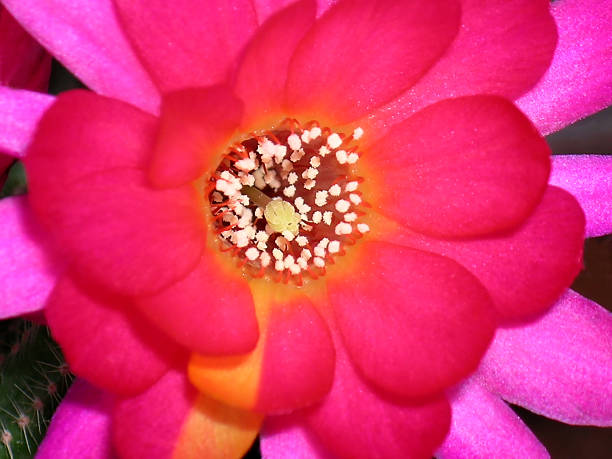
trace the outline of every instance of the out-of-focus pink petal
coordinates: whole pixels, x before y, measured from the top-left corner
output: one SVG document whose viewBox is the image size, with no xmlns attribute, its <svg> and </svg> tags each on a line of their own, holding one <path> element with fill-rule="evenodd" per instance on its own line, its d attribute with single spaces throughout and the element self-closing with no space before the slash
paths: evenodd
<svg viewBox="0 0 612 459">
<path fill-rule="evenodd" d="M 385 137 L 374 143 L 364 156 L 364 162 L 373 174 L 380 175 L 380 195 L 371 201 L 382 213 L 419 232 L 445 237 L 466 237 L 493 233 L 516 227 L 525 220 L 539 202 L 545 190 L 550 168 L 550 149 L 526 117 L 510 102 L 500 97 L 479 95 L 445 100 L 430 105 L 391 129 Z"/>
<path fill-rule="evenodd" d="M 508 401 L 525 407 L 530 410 L 566 423 L 605 426 L 612 426 L 612 314 L 595 303 L 569 290 L 551 310 L 534 322 L 509 328 L 499 329 L 477 373 L 478 377 L 491 391 L 500 395 Z"/>
<path fill-rule="evenodd" d="M 243 123 L 245 130 L 261 129 L 267 121 L 264 117 L 271 117 L 275 122 L 284 100 L 284 88 L 287 78 L 287 72 L 290 60 L 297 44 L 314 22 L 316 4 L 313 0 L 299 1 L 288 8 L 281 11 L 264 24 L 247 47 L 237 70 L 234 91 L 245 102 L 245 113 Z"/>
<path fill-rule="evenodd" d="M 553 304 L 571 283 L 582 267 L 582 252 L 584 240 L 584 215 L 575 199 L 568 193 L 558 188 L 550 186 L 545 193 L 542 201 L 525 223 L 515 230 L 486 237 L 451 241 L 431 238 L 404 230 L 392 236 L 393 242 L 441 254 L 457 261 L 471 271 L 489 291 L 497 309 L 505 320 L 519 320 L 543 312 Z"/>
<path fill-rule="evenodd" d="M 334 459 L 304 427 L 302 415 L 291 415 L 287 416 L 269 416 L 267 417 L 260 433 L 260 444 L 262 456 L 267 459 Z"/>
<path fill-rule="evenodd" d="M 111 0 L 46 0 L 42 3 L 38 0 L 3 0 L 3 3 L 21 24 L 46 48 L 78 77 L 85 85 L 101 94 L 131 103 L 151 112 L 157 111 L 159 102 L 158 93 L 146 72 L 142 67 L 125 38 L 115 16 Z"/>
<path fill-rule="evenodd" d="M 486 458 L 511 459 L 516 458 L 519 453 L 521 457 L 533 459 L 542 459 L 550 457 L 544 447 L 516 414 L 500 399 L 488 391 L 475 381 L 470 379 L 463 383 L 451 393 L 450 398 L 452 413 L 451 429 L 440 449 L 436 452 L 436 457 L 440 459 L 463 459 Z"/>
<path fill-rule="evenodd" d="M 72 459 L 77 457 L 91 459 L 114 459 L 111 443 L 111 414 L 113 399 L 111 394 L 95 387 L 83 380 L 76 378 L 53 417 L 47 433 L 36 454 L 36 459 Z"/>
<path fill-rule="evenodd" d="M 534 122 L 542 134 L 548 134 L 604 108 L 612 103 L 612 81 L 610 77 L 612 70 L 612 4 L 605 0 L 563 0 L 552 3 L 552 13 L 557 23 L 559 42 L 549 69 L 537 86 L 517 100 L 517 104 Z"/>
<path fill-rule="evenodd" d="M 72 371 L 76 374 L 111 392 L 124 396 L 138 394 L 156 382 L 171 365 L 185 364 L 187 355 L 167 337 L 139 317 L 133 310 L 129 300 L 123 297 L 108 294 L 92 286 L 79 285 L 67 274 L 59 281 L 49 299 L 45 313 L 54 338 L 60 344 Z"/>
<path fill-rule="evenodd" d="M 493 94 L 512 99 L 521 95 L 533 86 L 545 72 L 552 58 L 557 39 L 554 21 L 549 11 L 550 0 L 521 0 L 500 2 L 477 0 L 462 0 L 462 28 L 451 46 L 434 67 L 412 88 L 396 100 L 374 113 L 374 123 L 381 131 L 405 118 L 422 107 L 444 98 L 478 94 Z"/>
<path fill-rule="evenodd" d="M 0 290 L 2 294 L 0 308 L 0 318 L 10 317 L 39 310 L 43 308 L 50 293 L 56 282 L 63 265 L 51 258 L 48 245 L 45 241 L 44 233 L 39 230 L 33 219 L 26 197 L 11 197 L 0 200 L 0 226 L 2 230 L 0 234 Z"/>
<path fill-rule="evenodd" d="M 220 160 L 220 153 L 239 124 L 242 113 L 242 104 L 225 85 L 203 88 L 190 88 L 165 94 L 162 99 L 159 128 L 149 171 L 149 176 L 153 185 L 162 188 L 179 186 L 199 178 L 207 169 L 214 170 Z"/>
<path fill-rule="evenodd" d="M 446 0 L 433 2 L 382 0 L 374 2 L 363 0 L 338 1 L 319 19 L 298 46 L 290 64 L 286 90 L 288 112 L 296 115 L 321 114 L 336 122 L 347 122 L 361 117 L 400 94 L 416 82 L 436 61 L 449 45 L 457 33 L 460 16 L 459 4 L 454 0 Z"/>
<path fill-rule="evenodd" d="M 113 0 L 124 31 L 158 87 L 164 92 L 192 87 L 205 86 L 218 83 L 226 77 L 236 57 L 255 31 L 257 24 L 256 14 L 250 0 L 209 0 L 205 2 L 198 0 Z"/>
<path fill-rule="evenodd" d="M 358 261 L 356 271 L 349 271 L 346 276 L 328 281 L 329 297 L 349 355 L 366 377 L 376 385 L 399 396 L 420 397 L 437 393 L 456 383 L 475 370 L 493 335 L 496 325 L 496 316 L 490 296 L 480 282 L 462 266 L 450 259 L 434 254 L 385 243 L 369 242 L 358 249 L 368 257 Z"/>
<path fill-rule="evenodd" d="M 22 90 L 16 90 L 3 87 L 0 87 L 0 117 L 3 121 L 0 124 L 0 151 L 18 157 L 23 157 L 27 146 L 41 116 L 54 100 L 53 96 Z"/>
<path fill-rule="evenodd" d="M 586 219 L 586 237 L 593 237 L 612 233 L 612 156 L 584 155 L 561 155 L 552 157 L 552 168 L 550 183 L 565 189 L 575 196 L 585 213 Z"/>
</svg>

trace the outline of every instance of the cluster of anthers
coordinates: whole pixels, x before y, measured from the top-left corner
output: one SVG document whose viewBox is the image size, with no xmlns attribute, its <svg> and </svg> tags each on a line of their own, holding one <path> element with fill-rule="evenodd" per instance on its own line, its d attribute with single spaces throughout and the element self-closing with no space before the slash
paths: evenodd
<svg viewBox="0 0 612 459">
<path fill-rule="evenodd" d="M 354 174 L 355 165 L 360 158 L 356 142 L 363 134 L 363 130 L 357 127 L 350 136 L 335 132 L 312 121 L 302 127 L 296 120 L 286 120 L 275 130 L 252 135 L 247 139 L 231 146 L 210 179 L 207 190 L 215 230 L 221 241 L 221 249 L 237 256 L 240 264 L 253 277 L 271 276 L 276 281 L 302 283 L 304 273 L 315 279 L 326 273 L 326 265 L 333 262 L 335 256 L 344 254 L 344 245 L 351 245 L 371 228 L 360 220 L 365 214 L 363 209 L 368 206 L 358 188 L 364 179 Z"/>
</svg>

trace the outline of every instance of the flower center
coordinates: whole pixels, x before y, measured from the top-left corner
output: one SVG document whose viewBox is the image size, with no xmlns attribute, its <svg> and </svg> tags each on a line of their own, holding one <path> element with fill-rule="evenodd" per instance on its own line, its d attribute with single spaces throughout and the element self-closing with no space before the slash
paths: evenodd
<svg viewBox="0 0 612 459">
<path fill-rule="evenodd" d="M 356 142 L 364 132 L 359 127 L 349 136 L 319 126 L 317 122 L 312 121 L 303 126 L 295 120 L 287 120 L 274 130 L 252 135 L 247 139 L 231 146 L 212 176 L 207 191 L 213 218 L 213 225 L 221 244 L 221 249 L 238 257 L 243 268 L 252 277 L 270 276 L 273 280 L 302 284 L 304 275 L 315 278 L 325 274 L 327 263 L 333 263 L 334 257 L 344 254 L 344 247 L 352 244 L 370 229 L 368 225 L 360 221 L 365 214 L 363 208 L 368 205 L 363 202 L 359 187 L 363 179 L 354 175 L 355 164 L 360 160 Z"/>
</svg>

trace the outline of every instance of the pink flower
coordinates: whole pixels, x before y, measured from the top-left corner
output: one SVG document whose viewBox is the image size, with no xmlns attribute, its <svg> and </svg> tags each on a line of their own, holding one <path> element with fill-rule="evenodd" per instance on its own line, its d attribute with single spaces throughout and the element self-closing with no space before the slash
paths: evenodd
<svg viewBox="0 0 612 459">
<path fill-rule="evenodd" d="M 493 309 L 506 324 L 545 310 L 568 285 L 576 271 L 582 233 L 580 212 L 567 192 L 544 186 L 548 171 L 546 146 L 518 111 L 498 95 L 515 99 L 532 87 L 546 69 L 555 41 L 546 3 L 520 2 L 490 9 L 464 2 L 462 20 L 451 2 L 432 3 L 411 23 L 413 2 L 374 7 L 370 3 L 341 2 L 310 29 L 313 6 L 307 1 L 279 11 L 248 40 L 257 23 L 249 8 L 228 8 L 221 1 L 214 16 L 188 0 L 169 17 L 164 3 L 115 2 L 123 28 L 162 94 L 160 119 L 114 100 L 79 92 L 62 96 L 44 116 L 27 157 L 34 211 L 72 266 L 56 286 L 48 308 L 50 323 L 76 372 L 105 389 L 131 398 L 100 396 L 96 406 L 75 411 L 90 425 L 101 455 L 108 454 L 110 409 L 115 446 L 125 456 L 216 453 L 236 454 L 251 441 L 260 421 L 250 410 L 274 414 L 316 403 L 333 386 L 321 404 L 288 417 L 272 416 L 263 433 L 263 449 L 272 457 L 299 442 L 301 452 L 314 448 L 310 434 L 335 454 L 351 456 L 383 450 L 385 456 L 428 456 L 442 439 L 450 419 L 441 391 L 473 371 L 495 327 Z M 288 115 L 305 121 L 314 118 L 348 133 L 343 145 L 349 145 L 354 124 L 366 128 L 365 155 L 348 173 L 365 175 L 364 194 L 374 207 L 364 218 L 372 242 L 361 243 L 327 275 L 333 317 L 311 282 L 307 297 L 251 280 L 261 333 L 256 350 L 246 357 L 204 357 L 250 350 L 257 339 L 247 290 L 231 269 L 227 273 L 204 241 L 201 221 L 213 216 L 194 211 L 197 195 L 188 183 L 204 173 L 209 185 L 225 145 L 236 125 L 243 132 L 270 126 L 280 138 L 284 128 L 275 123 Z M 570 313 L 581 317 L 569 323 L 570 332 L 586 332 L 574 325 L 596 306 L 570 295 L 534 324 L 500 330 L 477 375 L 451 394 L 455 415 L 441 454 L 480 454 L 498 447 L 499 434 L 539 455 L 543 451 L 493 393 L 555 416 L 577 421 L 547 376 L 564 367 L 549 365 L 550 349 L 541 342 L 542 330 L 564 344 L 558 325 Z M 156 112 L 158 94 L 122 37 L 107 4 L 100 2 L 98 11 L 77 25 L 107 31 L 114 46 L 107 54 L 85 35 L 69 52 L 60 29 L 55 39 L 42 30 L 44 14 L 15 2 L 13 11 L 64 57 L 66 63 L 92 88 Z M 6 278 L 38 290 L 16 306 L 22 311 L 39 308 L 63 267 L 50 261 L 36 230 L 24 231 L 24 201 L 13 200 L 1 206 L 11 222 L 15 274 Z M 64 449 L 90 448 L 66 433 L 63 420 L 76 414 L 69 406 L 98 397 L 98 389 L 79 383 L 67 398 L 40 453 L 57 455 Z M 182 352 L 171 339 L 202 354 L 190 357 L 190 380 L 203 392 L 236 408 L 214 402 L 186 384 Z M 595 409 L 576 392 L 569 403 L 583 402 L 589 414 L 577 422 L 606 422 L 610 407 Z M 33 101 L 9 120 L 36 120 L 49 101 Z M 572 360 L 610 355 L 594 338 Z M 500 429 L 486 431 L 471 412 L 484 405 Z M 180 90 L 223 81 L 240 53 L 231 92 L 226 87 Z M 609 370 L 588 366 L 589 376 L 600 370 L 603 376 L 579 381 L 599 389 Z M 518 351 L 530 365 L 520 379 L 513 375 Z M 609 221 L 589 219 L 588 232 L 609 231 Z M 7 140 L 24 146 L 31 136 L 27 126 Z M 99 62 L 85 64 L 79 53 L 87 53 L 98 49 Z M 607 185 L 604 179 L 577 188 L 579 198 L 589 196 L 588 186 Z M 524 351 L 526 343 L 543 348 L 536 356 Z M 534 370 L 545 368 L 545 382 L 532 377 Z M 336 150 L 330 131 L 322 130 L 330 148 Z M 553 178 L 564 179 L 563 169 L 555 165 Z M 271 4 L 255 10 L 263 19 Z M 345 264 L 357 255 L 356 271 Z M 100 69 L 110 70 L 118 78 L 108 78 Z M 29 95 L 6 93 L 8 100 Z M 465 442 L 476 435 L 485 441 Z M 280 90 L 286 80 L 286 101 Z M 143 180 L 150 177 L 157 190 Z"/>
</svg>

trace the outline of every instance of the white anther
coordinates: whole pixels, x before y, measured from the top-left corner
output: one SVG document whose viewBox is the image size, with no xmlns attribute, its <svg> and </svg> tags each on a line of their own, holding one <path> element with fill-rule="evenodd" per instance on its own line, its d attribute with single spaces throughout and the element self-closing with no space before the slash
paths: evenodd
<svg viewBox="0 0 612 459">
<path fill-rule="evenodd" d="M 306 177 L 303 178 L 311 179 L 315 179 L 319 172 L 318 169 L 314 168 L 315 167 L 310 167 L 305 171 Z"/>
<path fill-rule="evenodd" d="M 297 265 L 303 270 L 306 270 L 308 266 L 308 264 L 306 260 L 300 257 L 296 261 Z"/>
<path fill-rule="evenodd" d="M 308 243 L 308 238 L 307 238 L 304 236 L 298 236 L 296 239 L 296 243 L 301 247 L 303 247 L 307 245 Z"/>
<path fill-rule="evenodd" d="M 353 222 L 357 220 L 357 214 L 353 212 L 349 212 L 344 215 L 344 220 L 347 222 Z"/>
<path fill-rule="evenodd" d="M 342 140 L 340 136 L 336 133 L 332 133 L 327 139 L 327 143 L 331 149 L 335 149 L 339 147 L 342 143 Z"/>
<path fill-rule="evenodd" d="M 327 248 L 327 247 L 329 243 L 329 239 L 328 238 L 324 238 L 319 241 L 318 246 L 325 248 Z"/>
<path fill-rule="evenodd" d="M 310 135 L 311 139 L 315 139 L 319 137 L 322 133 L 322 131 L 320 127 L 316 126 L 310 130 Z"/>
<path fill-rule="evenodd" d="M 232 238 L 232 242 L 238 247 L 243 248 L 241 247 L 246 247 L 249 243 L 249 238 L 247 233 L 245 229 L 243 229 L 233 233 Z"/>
<path fill-rule="evenodd" d="M 287 180 L 290 185 L 292 185 L 296 183 L 298 179 L 298 177 L 297 173 L 293 172 L 289 173 Z"/>
<path fill-rule="evenodd" d="M 362 128 L 358 127 L 354 129 L 353 133 L 353 137 L 355 140 L 359 140 L 363 135 L 364 134 L 364 130 Z"/>
<path fill-rule="evenodd" d="M 240 170 L 244 172 L 249 172 L 257 168 L 254 160 L 250 158 L 246 158 L 235 162 L 235 167 Z"/>
<path fill-rule="evenodd" d="M 339 196 L 341 193 L 341 187 L 337 184 L 333 184 L 329 189 L 329 194 L 333 196 Z"/>
<path fill-rule="evenodd" d="M 349 164 L 356 164 L 359 159 L 359 155 L 356 153 L 350 153 L 347 158 L 346 162 Z"/>
<path fill-rule="evenodd" d="M 320 207 L 326 205 L 328 196 L 328 191 L 324 190 L 320 190 L 322 191 L 317 191 L 315 195 L 315 204 Z"/>
<path fill-rule="evenodd" d="M 301 267 L 297 264 L 294 264 L 289 267 L 289 271 L 294 275 L 298 275 L 301 271 Z"/>
<path fill-rule="evenodd" d="M 361 223 L 357 225 L 357 228 L 360 233 L 364 234 L 370 231 L 370 226 L 364 223 Z"/>
<path fill-rule="evenodd" d="M 297 134 L 293 133 L 287 138 L 287 142 L 290 148 L 294 151 L 296 151 L 300 149 L 302 145 L 300 138 Z"/>
<path fill-rule="evenodd" d="M 347 161 L 348 156 L 346 151 L 344 150 L 338 150 L 335 155 L 336 159 L 339 164 L 345 164 Z"/>
<path fill-rule="evenodd" d="M 317 224 L 321 222 L 322 218 L 322 213 L 319 211 L 315 211 L 313 214 L 312 219 L 313 223 Z"/>
<path fill-rule="evenodd" d="M 315 257 L 313 260 L 314 265 L 317 267 L 322 268 L 325 266 L 325 260 L 319 257 Z"/>
<path fill-rule="evenodd" d="M 296 187 L 293 185 L 287 186 L 289 187 L 284 188 L 283 193 L 286 197 L 292 197 L 294 196 L 296 191 Z"/>
<path fill-rule="evenodd" d="M 288 241 L 292 241 L 295 237 L 293 233 L 290 231 L 286 230 L 281 233 L 284 238 Z"/>
<path fill-rule="evenodd" d="M 300 257 L 305 260 L 308 261 L 311 257 L 312 259 L 312 254 L 310 250 L 308 249 L 303 249 L 301 252 Z"/>
<path fill-rule="evenodd" d="M 240 176 L 240 183 L 245 186 L 253 186 L 255 183 L 255 177 L 251 174 L 245 174 Z"/>
<path fill-rule="evenodd" d="M 255 260 L 258 258 L 260 253 L 259 252 L 256 248 L 252 247 L 248 249 L 247 249 L 245 253 L 245 255 L 250 261 L 254 261 Z"/>
<path fill-rule="evenodd" d="M 311 142 L 310 141 L 310 131 L 308 130 L 304 130 L 301 136 L 301 138 L 302 142 L 307 143 Z"/>
<path fill-rule="evenodd" d="M 343 199 L 341 199 L 336 202 L 335 207 L 338 212 L 343 213 L 347 212 L 350 207 L 350 203 Z"/>
<path fill-rule="evenodd" d="M 265 268 L 268 266 L 269 266 L 271 259 L 270 255 L 266 252 L 262 252 L 260 256 L 261 267 Z"/>
<path fill-rule="evenodd" d="M 263 242 L 258 242 L 256 245 L 256 246 L 259 250 L 264 251 L 267 249 L 267 243 Z"/>
<path fill-rule="evenodd" d="M 274 153 L 275 163 L 280 164 L 283 160 L 287 152 L 287 147 L 283 145 L 277 145 L 276 144 Z"/>
<path fill-rule="evenodd" d="M 280 236 L 275 239 L 275 244 L 283 251 L 285 251 L 288 247 L 288 242 L 286 238 L 282 236 Z"/>
<path fill-rule="evenodd" d="M 255 211 L 255 215 L 257 218 L 261 218 L 263 217 L 264 213 L 263 209 L 261 207 L 257 207 Z"/>
<path fill-rule="evenodd" d="M 284 263 L 285 268 L 289 268 L 291 266 L 295 264 L 295 258 L 291 255 L 287 255 L 285 258 L 283 263 Z"/>
<path fill-rule="evenodd" d="M 271 162 L 275 155 L 276 151 L 276 146 L 273 142 L 268 139 L 266 139 L 258 145 L 257 152 L 260 154 L 262 162 L 267 163 Z"/>
<path fill-rule="evenodd" d="M 255 180 L 254 184 L 258 189 L 262 189 L 266 187 L 266 183 L 264 179 L 264 175 L 265 173 L 262 166 L 260 168 L 253 172 L 253 175 Z"/>
<path fill-rule="evenodd" d="M 358 186 L 358 182 L 356 181 L 350 181 L 352 182 L 348 182 L 345 186 L 345 191 L 348 192 L 352 192 L 357 190 Z"/>
<path fill-rule="evenodd" d="M 296 151 L 291 154 L 290 159 L 294 163 L 298 161 L 305 155 L 305 151 L 303 149 L 299 149 L 301 150 Z"/>
<path fill-rule="evenodd" d="M 317 168 L 320 166 L 321 162 L 321 161 L 320 157 L 316 156 L 312 156 L 310 160 L 310 165 L 315 168 Z"/>
<path fill-rule="evenodd" d="M 283 252 L 277 248 L 274 248 L 272 252 L 273 257 L 277 260 L 282 260 L 283 258 Z"/>
<path fill-rule="evenodd" d="M 328 249 L 330 254 L 338 253 L 340 250 L 340 242 L 336 240 L 334 240 L 329 243 Z"/>
<path fill-rule="evenodd" d="M 253 220 L 253 212 L 248 208 L 244 208 L 242 215 L 238 222 L 238 226 L 241 228 L 245 228 L 251 224 Z"/>
<path fill-rule="evenodd" d="M 306 190 L 310 190 L 314 188 L 316 185 L 316 181 L 312 179 L 307 179 L 304 183 L 304 187 Z"/>
<path fill-rule="evenodd" d="M 284 264 L 282 260 L 277 260 L 275 263 L 275 270 L 281 272 L 285 269 L 285 268 Z"/>
<path fill-rule="evenodd" d="M 332 221 L 333 213 L 332 211 L 325 211 L 323 215 L 323 220 L 325 224 L 330 225 L 331 225 Z"/>
<path fill-rule="evenodd" d="M 338 223 L 335 228 L 335 233 L 338 235 L 346 235 L 351 234 L 352 230 L 352 226 L 349 223 L 343 222 Z"/>
<path fill-rule="evenodd" d="M 321 157 L 325 157 L 326 156 L 331 152 L 327 146 L 324 145 L 319 148 L 319 154 Z"/>
<path fill-rule="evenodd" d="M 314 252 L 315 256 L 324 258 L 325 256 L 326 249 L 322 247 L 318 246 L 317 245 L 314 249 Z"/>
<path fill-rule="evenodd" d="M 354 204 L 357 205 L 359 205 L 362 201 L 361 197 L 357 194 L 353 193 L 352 192 L 349 196 L 350 201 Z"/>
<path fill-rule="evenodd" d="M 288 174 L 293 168 L 293 164 L 290 160 L 284 159 L 281 164 L 282 172 L 281 170 L 281 175 L 285 178 Z"/>
</svg>

